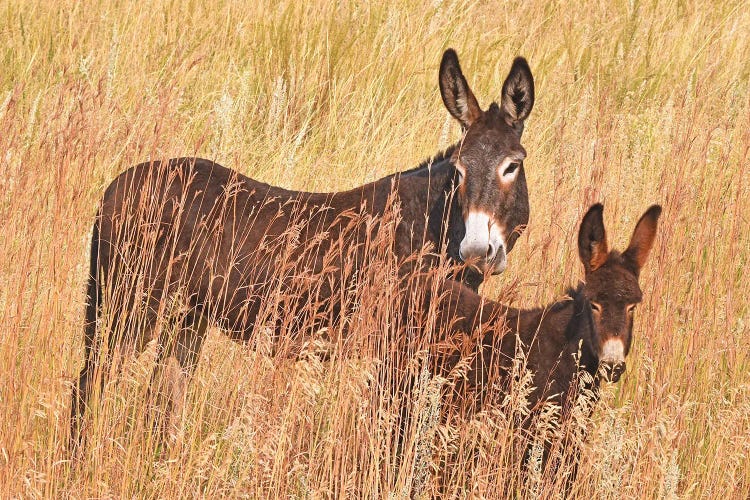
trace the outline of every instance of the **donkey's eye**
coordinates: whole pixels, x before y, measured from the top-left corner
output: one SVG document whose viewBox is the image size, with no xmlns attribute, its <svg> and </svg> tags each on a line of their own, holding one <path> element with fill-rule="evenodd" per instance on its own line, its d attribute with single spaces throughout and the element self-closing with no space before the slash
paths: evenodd
<svg viewBox="0 0 750 500">
<path fill-rule="evenodd" d="M 503 172 L 503 177 L 509 176 L 515 173 L 518 168 L 519 168 L 520 164 L 516 162 L 513 162 L 508 165 Z"/>
<path fill-rule="evenodd" d="M 458 180 L 459 184 L 463 183 L 465 176 L 465 169 L 464 167 L 457 164 L 456 166 L 456 170 L 458 173 Z"/>
<path fill-rule="evenodd" d="M 591 306 L 593 310 L 599 314 L 603 313 L 602 312 L 602 307 L 599 303 L 591 301 Z"/>
</svg>

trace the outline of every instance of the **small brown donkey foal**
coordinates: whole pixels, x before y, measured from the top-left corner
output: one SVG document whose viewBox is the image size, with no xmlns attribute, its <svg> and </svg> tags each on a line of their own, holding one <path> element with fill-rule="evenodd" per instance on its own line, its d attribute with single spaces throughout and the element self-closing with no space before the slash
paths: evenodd
<svg viewBox="0 0 750 500">
<path fill-rule="evenodd" d="M 487 387 L 494 381 L 506 388 L 511 382 L 514 359 L 522 359 L 533 374 L 533 391 L 528 398 L 531 414 L 522 425 L 525 430 L 531 430 L 536 412 L 546 401 L 561 405 L 563 419 L 569 416 L 570 409 L 580 388 L 576 382 L 581 370 L 590 373 L 585 388 L 596 396 L 601 379 L 617 382 L 625 369 L 625 360 L 631 346 L 635 307 L 641 302 L 642 294 L 638 281 L 640 271 L 652 247 L 661 210 L 658 205 L 651 206 L 638 222 L 627 249 L 623 253 L 609 249 L 602 217 L 603 205 L 597 204 L 589 209 L 581 224 L 578 239 L 579 254 L 585 270 L 585 282 L 568 291 L 567 297 L 549 306 L 526 310 L 515 309 L 483 298 L 468 288 L 454 281 L 445 283 L 444 303 L 437 307 L 443 324 L 451 324 L 444 341 L 434 345 L 434 373 L 446 375 L 468 355 L 471 363 L 461 385 L 448 395 L 449 402 L 466 404 L 469 395 L 469 408 L 481 407 Z M 474 340 L 467 339 L 466 332 L 474 332 Z"/>
</svg>

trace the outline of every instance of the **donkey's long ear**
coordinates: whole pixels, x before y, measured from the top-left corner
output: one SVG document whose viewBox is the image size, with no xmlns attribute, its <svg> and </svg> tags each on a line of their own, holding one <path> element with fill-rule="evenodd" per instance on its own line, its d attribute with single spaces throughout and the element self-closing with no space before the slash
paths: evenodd
<svg viewBox="0 0 750 500">
<path fill-rule="evenodd" d="M 522 130 L 524 122 L 529 115 L 534 105 L 534 80 L 529 66 L 526 60 L 521 57 L 517 57 L 514 61 L 510 71 L 503 85 L 501 101 L 501 107 L 509 118 L 511 125 Z"/>
<path fill-rule="evenodd" d="M 580 226 L 578 238 L 579 255 L 587 273 L 594 271 L 606 262 L 609 252 L 603 220 L 603 204 L 597 203 L 590 208 L 584 217 Z"/>
<path fill-rule="evenodd" d="M 475 97 L 470 88 L 461 70 L 456 52 L 452 49 L 447 49 L 443 55 L 439 72 L 439 85 L 443 101 L 446 107 L 453 117 L 457 119 L 465 129 L 467 128 L 481 116 L 482 112 Z"/>
<path fill-rule="evenodd" d="M 656 233 L 657 223 L 662 211 L 661 205 L 652 205 L 644 214 L 640 219 L 637 224 L 627 249 L 623 254 L 624 259 L 633 269 L 637 275 L 645 263 L 652 247 Z"/>
</svg>

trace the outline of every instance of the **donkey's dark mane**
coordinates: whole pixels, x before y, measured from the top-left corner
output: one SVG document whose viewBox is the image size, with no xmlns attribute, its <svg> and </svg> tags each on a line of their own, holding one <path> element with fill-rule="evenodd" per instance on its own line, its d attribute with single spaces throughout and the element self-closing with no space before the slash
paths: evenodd
<svg viewBox="0 0 750 500">
<path fill-rule="evenodd" d="M 422 161 L 418 166 L 408 170 L 400 172 L 393 175 L 406 175 L 420 171 L 430 166 L 443 161 L 449 159 L 458 147 L 459 143 L 457 142 L 444 150 L 437 153 L 437 154 Z"/>
<path fill-rule="evenodd" d="M 572 340 L 580 330 L 581 323 L 588 321 L 591 313 L 590 306 L 583 292 L 583 284 L 579 284 L 576 288 L 570 287 L 566 292 L 567 296 L 571 299 L 559 302 L 553 306 L 552 311 L 560 310 L 572 300 L 574 309 L 573 314 L 566 327 L 565 334 L 566 339 Z"/>
<path fill-rule="evenodd" d="M 571 301 L 576 306 L 575 311 L 580 313 L 580 301 L 586 299 L 583 295 L 583 285 L 582 283 L 575 287 L 568 287 L 565 293 L 565 297 L 555 302 L 550 305 L 519 309 L 519 312 L 525 312 L 529 313 L 535 311 L 553 313 L 561 311 L 571 305 Z"/>
<path fill-rule="evenodd" d="M 572 299 L 573 305 L 573 312 L 565 330 L 565 337 L 568 341 L 572 341 L 583 332 L 588 332 L 589 336 L 594 334 L 594 324 L 591 306 L 583 291 L 584 287 L 584 283 L 580 283 L 576 288 L 569 288 L 566 293 Z M 589 339 L 589 342 L 583 342 L 581 346 L 581 352 L 580 365 L 593 375 L 596 373 L 599 361 L 597 355 L 591 350 L 590 341 L 593 339 Z M 567 300 L 554 305 L 561 308 L 571 302 Z"/>
</svg>

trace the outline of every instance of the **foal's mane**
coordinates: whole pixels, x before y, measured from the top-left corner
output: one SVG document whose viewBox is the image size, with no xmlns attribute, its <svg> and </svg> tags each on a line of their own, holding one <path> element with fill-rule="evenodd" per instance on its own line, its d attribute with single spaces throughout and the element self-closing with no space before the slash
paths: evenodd
<svg viewBox="0 0 750 500">
<path fill-rule="evenodd" d="M 573 313 L 566 327 L 565 335 L 568 340 L 572 340 L 584 325 L 590 327 L 592 322 L 591 313 L 591 307 L 583 291 L 584 286 L 582 282 L 576 288 L 570 287 L 566 293 L 569 298 L 558 302 L 552 306 L 551 311 L 561 310 L 572 302 L 573 304 Z"/>
<path fill-rule="evenodd" d="M 584 300 L 583 291 L 583 283 L 579 283 L 577 287 L 568 287 L 565 293 L 566 297 L 553 303 L 548 309 L 552 312 L 556 312 L 563 309 L 569 305 L 572 301 L 576 307 L 577 311 L 581 309 L 582 301 Z"/>
</svg>

